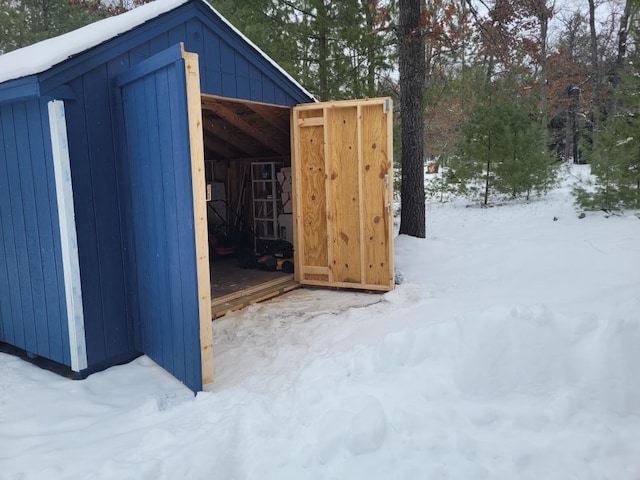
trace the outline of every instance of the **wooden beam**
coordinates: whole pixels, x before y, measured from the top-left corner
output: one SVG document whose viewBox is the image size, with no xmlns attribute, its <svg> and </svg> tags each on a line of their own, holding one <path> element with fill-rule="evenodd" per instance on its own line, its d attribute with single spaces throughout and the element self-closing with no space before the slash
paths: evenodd
<svg viewBox="0 0 640 480">
<path fill-rule="evenodd" d="M 325 121 L 324 117 L 313 117 L 309 118 L 302 118 L 298 120 L 298 127 L 303 127 L 324 126 Z"/>
<path fill-rule="evenodd" d="M 273 108 L 273 107 L 255 103 L 247 103 L 245 106 L 254 112 L 281 132 L 287 135 L 290 135 L 289 117 L 289 113 L 285 112 L 286 116 L 282 117 L 282 112 Z"/>
<path fill-rule="evenodd" d="M 198 56 L 199 55 L 183 51 L 182 55 L 185 61 L 189 131 L 191 150 L 191 168 L 193 199 L 198 293 L 202 385 L 213 382 L 214 371 L 213 362 L 213 344 L 211 318 L 210 274 L 209 265 L 207 211 L 204 165 L 204 153 Z"/>
<path fill-rule="evenodd" d="M 264 153 L 264 152 L 247 142 L 246 137 L 241 137 L 238 133 L 224 127 L 224 122 L 222 122 L 209 116 L 205 116 L 204 123 L 204 127 L 205 131 L 214 135 L 220 139 L 220 140 L 229 144 L 236 149 L 251 156 L 258 156 Z"/>
<path fill-rule="evenodd" d="M 336 108 L 355 107 L 359 105 L 364 105 L 362 106 L 389 103 L 391 98 L 385 97 L 380 97 L 378 98 L 374 98 L 350 100 L 340 100 L 336 101 L 322 102 L 322 106 L 327 109 Z M 295 107 L 301 111 L 312 110 L 317 109 L 319 104 L 317 103 L 310 103 L 306 104 L 300 104 Z"/>
<path fill-rule="evenodd" d="M 204 144 L 209 151 L 213 152 L 217 156 L 225 159 L 239 156 L 238 155 L 238 152 L 229 148 L 227 144 L 211 137 L 205 134 L 204 139 Z"/>
<path fill-rule="evenodd" d="M 233 104 L 241 104 L 246 106 L 253 105 L 261 105 L 273 109 L 280 109 L 287 112 L 287 116 L 292 108 L 287 106 L 243 99 L 239 99 L 203 93 L 201 97 L 203 105 L 208 104 L 214 103 Z"/>
<path fill-rule="evenodd" d="M 300 287 L 300 284 L 294 280 L 292 275 L 287 275 L 278 279 L 219 298 L 212 301 L 211 312 L 212 321 L 220 317 L 231 311 L 239 310 L 248 306 L 274 297 Z"/>
<path fill-rule="evenodd" d="M 272 150 L 283 155 L 288 153 L 288 145 L 284 144 L 256 127 L 249 123 L 234 111 L 220 103 L 206 102 L 206 109 L 212 111 L 217 115 L 260 143 L 268 147 Z"/>
</svg>

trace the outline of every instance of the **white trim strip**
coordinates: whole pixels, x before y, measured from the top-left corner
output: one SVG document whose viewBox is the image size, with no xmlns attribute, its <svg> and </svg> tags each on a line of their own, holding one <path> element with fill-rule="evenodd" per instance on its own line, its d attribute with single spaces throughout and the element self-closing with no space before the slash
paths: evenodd
<svg viewBox="0 0 640 480">
<path fill-rule="evenodd" d="M 87 368 L 87 358 L 83 308 L 80 275 L 76 229 L 68 143 L 65 116 L 64 102 L 57 100 L 48 102 L 49 118 L 57 199 L 62 255 L 68 328 L 70 348 L 71 366 L 72 370 L 78 372 Z"/>
</svg>

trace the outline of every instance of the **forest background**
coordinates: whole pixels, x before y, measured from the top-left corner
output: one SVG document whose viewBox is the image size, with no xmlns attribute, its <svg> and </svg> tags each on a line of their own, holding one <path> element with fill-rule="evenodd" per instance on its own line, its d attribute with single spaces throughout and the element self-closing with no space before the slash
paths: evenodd
<svg viewBox="0 0 640 480">
<path fill-rule="evenodd" d="M 577 186 L 575 196 L 581 208 L 640 209 L 640 69 L 638 25 L 639 0 L 414 0 L 420 10 L 417 25 L 410 31 L 422 40 L 417 63 L 421 69 L 424 125 L 421 129 L 425 167 L 442 170 L 441 180 L 426 194 L 445 200 L 449 194 L 464 194 L 486 206 L 505 197 L 525 197 L 546 192 L 555 182 L 557 167 L 564 162 L 591 163 L 593 183 Z M 210 0 L 211 4 L 320 100 L 393 96 L 400 109 L 399 48 L 404 40 L 399 27 L 402 0 Z M 0 54 L 134 8 L 140 0 L 122 0 L 109 3 L 91 0 L 0 0 Z M 401 152 L 401 138 L 398 134 L 397 151 Z"/>
</svg>

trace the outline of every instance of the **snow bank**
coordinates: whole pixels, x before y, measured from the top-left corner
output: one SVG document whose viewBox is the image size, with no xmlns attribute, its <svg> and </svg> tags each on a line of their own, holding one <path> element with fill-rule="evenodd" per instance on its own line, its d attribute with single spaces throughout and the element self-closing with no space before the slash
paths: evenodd
<svg viewBox="0 0 640 480">
<path fill-rule="evenodd" d="M 73 383 L 6 355 L 0 355 L 0 479 L 51 479 L 302 479 L 525 479 L 637 480 L 640 476 L 640 302 L 640 220 L 633 216 L 607 218 L 595 213 L 579 221 L 564 187 L 545 200 L 490 209 L 467 208 L 463 202 L 429 205 L 428 239 L 397 238 L 396 263 L 404 282 L 393 292 L 377 295 L 301 289 L 214 321 L 214 347 L 217 378 L 211 390 L 195 397 L 145 357 Z"/>
<path fill-rule="evenodd" d="M 587 314 L 572 316 L 555 313 L 543 306 L 529 307 L 495 308 L 482 313 L 463 316 L 457 320 L 460 335 L 459 356 L 455 373 L 456 383 L 462 393 L 486 399 L 505 394 L 514 393 L 543 396 L 570 389 L 585 402 L 598 402 L 601 407 L 621 415 L 640 415 L 640 378 L 637 374 L 637 367 L 640 363 L 640 322 L 637 317 L 640 310 L 640 299 L 616 308 L 609 318 L 600 318 Z"/>
</svg>

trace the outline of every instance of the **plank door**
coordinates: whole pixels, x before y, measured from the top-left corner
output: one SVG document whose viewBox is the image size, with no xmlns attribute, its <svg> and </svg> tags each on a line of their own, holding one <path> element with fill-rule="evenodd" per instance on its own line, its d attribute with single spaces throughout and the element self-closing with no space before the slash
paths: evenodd
<svg viewBox="0 0 640 480">
<path fill-rule="evenodd" d="M 202 390 L 203 383 L 210 383 L 213 374 L 209 271 L 207 237 L 203 141 L 199 82 L 198 59 L 196 54 L 184 52 L 182 45 L 176 45 L 134 66 L 115 80 L 123 117 L 126 155 L 121 169 L 127 241 L 132 313 L 137 330 L 136 342 L 140 350 L 194 391 Z"/>
<path fill-rule="evenodd" d="M 294 212 L 296 237 L 295 250 L 295 275 L 300 284 L 386 291 L 394 288 L 393 239 L 393 208 L 392 109 L 391 98 L 374 99 L 307 104 L 294 107 L 292 114 L 292 152 Z"/>
</svg>

